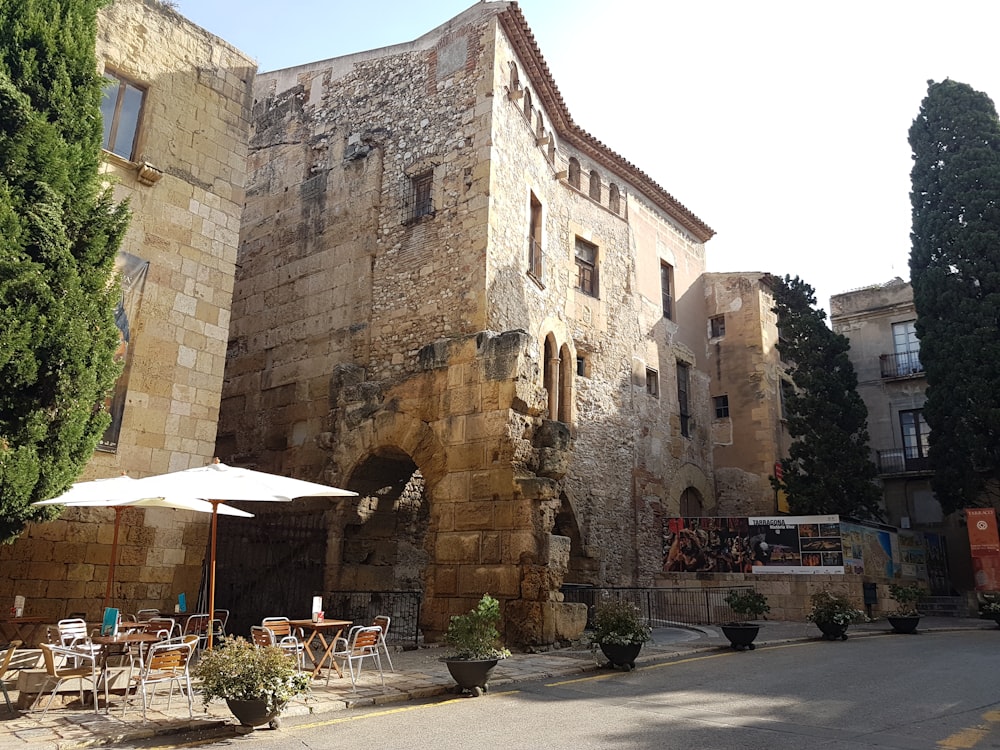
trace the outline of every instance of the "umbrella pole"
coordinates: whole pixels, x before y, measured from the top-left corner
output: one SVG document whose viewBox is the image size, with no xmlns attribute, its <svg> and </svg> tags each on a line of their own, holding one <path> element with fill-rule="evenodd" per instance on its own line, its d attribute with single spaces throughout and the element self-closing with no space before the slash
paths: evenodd
<svg viewBox="0 0 1000 750">
<path fill-rule="evenodd" d="M 118 506 L 114 506 L 115 515 L 113 539 L 109 569 L 108 579 L 104 601 L 104 609 L 109 607 L 114 580 L 121 513 L 123 509 Z"/>
<path fill-rule="evenodd" d="M 219 500 L 210 500 L 212 507 L 211 534 L 209 576 L 209 591 L 208 612 L 209 618 L 207 638 L 207 649 L 212 651 L 213 643 L 213 626 L 215 591 L 216 551 L 217 521 Z"/>
</svg>

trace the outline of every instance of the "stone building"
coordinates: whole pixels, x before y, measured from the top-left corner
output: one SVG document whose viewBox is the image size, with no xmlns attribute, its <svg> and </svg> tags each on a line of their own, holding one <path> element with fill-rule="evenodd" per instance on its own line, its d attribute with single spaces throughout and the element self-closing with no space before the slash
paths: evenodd
<svg viewBox="0 0 1000 750">
<path fill-rule="evenodd" d="M 423 593 L 422 626 L 431 637 L 487 591 L 503 601 L 507 636 L 512 642 L 545 643 L 580 632 L 581 611 L 560 601 L 562 582 L 650 585 L 661 566 L 662 520 L 688 502 L 705 509 L 715 506 L 709 375 L 698 366 L 708 326 L 698 281 L 705 268 L 705 245 L 714 231 L 635 166 L 574 123 L 516 2 L 480 3 L 412 42 L 258 75 L 255 83 L 249 170 L 217 453 L 226 461 L 356 489 L 362 499 L 334 504 L 316 516 L 326 533 L 317 574 L 325 590 L 419 588 Z"/>
<path fill-rule="evenodd" d="M 889 282 L 832 296 L 830 300 L 832 328 L 850 340 L 849 356 L 858 376 L 858 391 L 867 406 L 870 441 L 882 488 L 886 519 L 892 526 L 943 535 L 946 539 L 952 586 L 957 589 L 969 589 L 972 585 L 967 533 L 956 518 L 946 518 L 931 488 L 932 470 L 927 460 L 929 429 L 921 414 L 927 385 L 915 329 L 916 313 L 911 285 L 897 277 Z"/>
<path fill-rule="evenodd" d="M 791 387 L 777 347 L 778 331 L 773 295 L 768 282 L 768 273 L 706 273 L 703 278 L 707 323 L 704 369 L 711 377 L 712 419 L 715 475 L 718 506 L 703 515 L 734 516 L 770 515 L 788 509 L 780 505 L 769 480 L 776 463 L 788 454 L 791 440 L 783 421 L 782 406 L 783 388 Z"/>
<path fill-rule="evenodd" d="M 116 0 L 100 11 L 97 54 L 109 87 L 105 105 L 105 170 L 114 182 L 116 198 L 129 200 L 134 214 L 120 256 L 125 291 L 119 317 L 126 368 L 110 407 L 116 419 L 81 479 L 115 476 L 124 472 L 135 478 L 209 463 L 213 456 L 229 328 L 231 299 L 245 180 L 251 87 L 257 66 L 250 58 L 155 0 Z M 31 526 L 15 544 L 0 547 L 0 599 L 28 596 L 28 614 L 55 619 L 77 611 L 96 618 L 104 595 L 113 531 L 112 516 L 106 509 L 67 509 L 58 521 Z M 115 602 L 128 611 L 144 606 L 167 606 L 180 592 L 197 593 L 207 534 L 207 518 L 184 511 L 128 508 L 122 516 Z"/>
</svg>

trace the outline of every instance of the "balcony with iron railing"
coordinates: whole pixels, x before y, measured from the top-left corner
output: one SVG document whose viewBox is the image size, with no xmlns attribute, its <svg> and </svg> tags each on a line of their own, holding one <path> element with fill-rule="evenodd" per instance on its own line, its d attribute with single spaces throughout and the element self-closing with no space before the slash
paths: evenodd
<svg viewBox="0 0 1000 750">
<path fill-rule="evenodd" d="M 920 360 L 918 351 L 896 353 L 880 355 L 880 370 L 882 379 L 895 378 L 903 378 L 923 375 L 924 370 Z"/>
<path fill-rule="evenodd" d="M 932 469 L 925 451 L 921 452 L 904 448 L 898 449 L 882 450 L 876 451 L 876 461 L 879 475 L 891 475 L 911 473 L 930 473 Z"/>
</svg>

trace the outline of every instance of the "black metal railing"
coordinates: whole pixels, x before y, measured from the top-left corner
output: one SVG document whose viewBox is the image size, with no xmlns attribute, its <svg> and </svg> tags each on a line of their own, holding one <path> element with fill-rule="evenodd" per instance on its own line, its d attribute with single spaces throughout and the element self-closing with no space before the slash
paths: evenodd
<svg viewBox="0 0 1000 750">
<path fill-rule="evenodd" d="M 882 378 L 890 378 L 905 377 L 922 374 L 924 370 L 920 360 L 918 351 L 906 352 L 880 355 L 880 369 Z"/>
<path fill-rule="evenodd" d="M 754 588 L 749 586 L 716 587 L 708 588 L 648 588 L 579 586 L 568 584 L 561 589 L 566 602 L 585 603 L 588 607 L 588 628 L 594 605 L 606 599 L 628 600 L 636 605 L 648 623 L 653 626 L 671 623 L 698 624 L 715 624 L 738 619 L 724 599 L 731 590 L 745 590 Z"/>
<path fill-rule="evenodd" d="M 415 648 L 419 645 L 420 635 L 419 623 L 422 592 L 418 591 L 334 591 L 316 593 L 322 597 L 325 613 L 329 616 L 353 621 L 354 625 L 369 625 L 376 616 L 385 615 L 391 617 L 389 629 L 386 639 L 389 644 L 394 644 L 404 648 L 410 647 Z"/>
<path fill-rule="evenodd" d="M 878 474 L 895 474 L 909 472 L 924 472 L 932 470 L 928 458 L 924 455 L 909 455 L 910 451 L 903 449 L 892 449 L 888 450 L 881 450 L 876 452 Z"/>
</svg>

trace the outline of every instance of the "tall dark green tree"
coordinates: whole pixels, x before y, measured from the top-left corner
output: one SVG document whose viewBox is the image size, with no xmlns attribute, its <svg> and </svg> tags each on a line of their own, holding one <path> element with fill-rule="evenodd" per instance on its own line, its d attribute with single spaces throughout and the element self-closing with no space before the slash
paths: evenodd
<svg viewBox="0 0 1000 750">
<path fill-rule="evenodd" d="M 928 92 L 908 133 L 914 161 L 911 173 L 912 224 L 910 266 L 921 361 L 926 371 L 927 391 L 923 413 L 930 430 L 928 458 L 934 470 L 932 486 L 945 513 L 969 506 L 996 504 L 1000 499 L 998 484 L 1000 477 L 1000 125 L 992 99 L 966 84 L 948 80 L 928 83 Z"/>
<path fill-rule="evenodd" d="M 122 288 L 114 275 L 114 259 L 128 221 L 128 207 L 114 202 L 99 173 L 102 136 L 100 106 L 102 87 L 95 56 L 97 11 L 103 0 L 0 0 L 0 385 L 0 541 L 12 541 L 28 521 L 48 518 L 53 511 L 30 507 L 30 503 L 60 494 L 80 474 L 110 418 L 100 407 L 119 370 L 113 357 L 120 338 L 112 315 Z"/>
<path fill-rule="evenodd" d="M 867 409 L 857 390 L 857 375 L 848 357 L 849 341 L 826 326 L 824 311 L 815 307 L 816 302 L 813 288 L 798 278 L 770 278 L 781 337 L 778 347 L 795 387 L 786 391 L 785 406 L 787 426 L 793 441 L 787 458 L 782 459 L 782 481 L 771 479 L 776 488 L 786 490 L 791 512 L 798 514 L 836 514 L 863 519 L 881 519 L 881 490 L 875 482 L 877 471 L 871 460 L 867 427 Z"/>
</svg>

